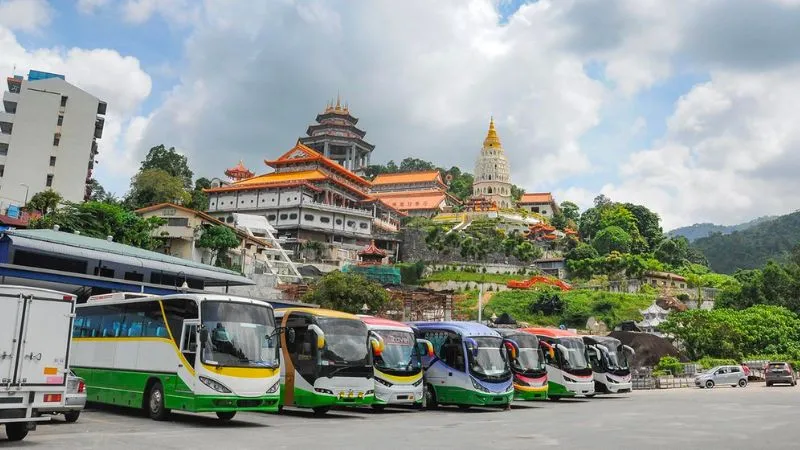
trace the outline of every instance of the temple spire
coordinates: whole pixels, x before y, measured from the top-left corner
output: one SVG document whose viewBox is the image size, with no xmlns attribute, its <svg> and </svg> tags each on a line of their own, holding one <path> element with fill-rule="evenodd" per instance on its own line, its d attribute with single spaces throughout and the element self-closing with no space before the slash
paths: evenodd
<svg viewBox="0 0 800 450">
<path fill-rule="evenodd" d="M 486 137 L 484 141 L 484 148 L 502 148 L 501 143 L 496 131 L 493 119 L 493 115 L 490 120 L 489 128 Z"/>
</svg>

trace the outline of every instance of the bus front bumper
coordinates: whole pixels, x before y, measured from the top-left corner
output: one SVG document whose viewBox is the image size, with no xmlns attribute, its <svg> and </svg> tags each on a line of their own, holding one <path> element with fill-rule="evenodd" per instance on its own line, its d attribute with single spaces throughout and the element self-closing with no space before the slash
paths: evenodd
<svg viewBox="0 0 800 450">
<path fill-rule="evenodd" d="M 374 403 L 382 405 L 389 404 L 412 404 L 421 402 L 423 397 L 423 386 L 421 382 L 419 386 L 405 385 L 394 385 L 391 387 L 384 386 L 376 382 L 375 391 L 375 399 Z"/>
<path fill-rule="evenodd" d="M 605 383 L 605 388 L 608 392 L 612 394 L 629 393 L 632 391 L 632 382 L 626 382 L 624 383 Z"/>
<path fill-rule="evenodd" d="M 594 380 L 590 381 L 584 382 L 571 382 L 565 381 L 563 385 L 558 383 L 549 382 L 548 389 L 548 397 L 573 397 L 577 395 L 591 395 L 595 394 Z"/>
<path fill-rule="evenodd" d="M 279 398 L 279 394 L 273 394 L 257 397 L 214 396 L 196 396 L 194 399 L 194 408 L 191 409 L 196 412 L 216 412 L 239 411 L 249 411 L 278 412 Z"/>
<path fill-rule="evenodd" d="M 524 386 L 514 383 L 514 398 L 521 400 L 542 400 L 547 399 L 548 393 L 548 386 L 546 385 L 539 387 Z"/>
</svg>

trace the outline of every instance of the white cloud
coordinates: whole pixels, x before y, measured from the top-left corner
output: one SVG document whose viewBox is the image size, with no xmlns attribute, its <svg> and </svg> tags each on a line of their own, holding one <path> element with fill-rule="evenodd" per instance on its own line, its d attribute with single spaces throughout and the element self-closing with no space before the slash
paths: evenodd
<svg viewBox="0 0 800 450">
<path fill-rule="evenodd" d="M 0 0 L 0 27 L 5 27 L 11 30 L 29 32 L 38 32 L 40 28 L 49 24 L 52 18 L 52 11 L 50 6 L 46 0 Z"/>
<path fill-rule="evenodd" d="M 195 0 L 126 0 L 122 7 L 123 14 L 126 21 L 136 24 L 141 24 L 147 21 L 153 16 L 157 14 L 162 15 L 168 22 L 176 24 L 183 25 L 190 23 L 195 20 L 200 6 L 200 2 Z"/>
<path fill-rule="evenodd" d="M 138 165 L 134 151 L 147 119 L 136 116 L 141 104 L 150 94 L 152 82 L 149 75 L 144 72 L 136 58 L 123 56 L 113 49 L 79 49 L 44 48 L 32 50 L 24 49 L 10 30 L 0 26 L 0 74 L 11 74 L 15 64 L 19 73 L 26 73 L 28 68 L 64 74 L 67 81 L 107 102 L 108 106 L 103 138 L 99 142 L 100 154 L 98 158 L 101 162 L 96 171 L 97 176 L 102 180 L 116 180 L 118 188 L 127 185 L 127 178 Z"/>
<path fill-rule="evenodd" d="M 78 0 L 77 4 L 77 8 L 81 13 L 86 14 L 92 14 L 101 8 L 106 7 L 111 0 Z"/>
</svg>

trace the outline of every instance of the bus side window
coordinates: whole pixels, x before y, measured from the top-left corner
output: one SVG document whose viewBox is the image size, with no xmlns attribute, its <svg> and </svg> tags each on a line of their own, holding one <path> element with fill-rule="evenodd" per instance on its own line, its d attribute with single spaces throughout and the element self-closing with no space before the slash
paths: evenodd
<svg viewBox="0 0 800 450">
<path fill-rule="evenodd" d="M 453 337 L 448 337 L 443 347 L 445 355 L 445 363 L 451 367 L 462 372 L 465 371 L 465 361 L 463 347 L 461 340 Z"/>
<path fill-rule="evenodd" d="M 444 359 L 444 355 L 442 351 L 444 343 L 447 338 L 447 333 L 430 331 L 424 333 L 424 338 L 430 341 L 433 345 L 434 351 L 438 358 Z"/>
</svg>

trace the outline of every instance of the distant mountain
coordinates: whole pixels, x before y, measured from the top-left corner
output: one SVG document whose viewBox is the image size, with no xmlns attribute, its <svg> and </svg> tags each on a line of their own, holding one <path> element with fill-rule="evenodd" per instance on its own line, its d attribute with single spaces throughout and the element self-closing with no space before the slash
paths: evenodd
<svg viewBox="0 0 800 450">
<path fill-rule="evenodd" d="M 764 216 L 745 223 L 730 226 L 707 223 L 699 223 L 688 226 L 677 228 L 666 233 L 671 237 L 680 236 L 684 236 L 691 242 L 701 238 L 707 237 L 713 234 L 719 233 L 725 235 L 729 234 L 735 231 L 743 231 L 760 224 L 773 220 L 780 216 Z"/>
<path fill-rule="evenodd" d="M 748 227 L 740 231 L 735 230 L 727 234 L 717 233 L 707 237 L 700 238 L 693 242 L 692 246 L 703 253 L 708 260 L 710 267 L 715 271 L 723 273 L 732 273 L 739 269 L 751 269 L 763 267 L 770 259 L 778 260 L 784 258 L 795 246 L 800 245 L 800 210 L 793 213 L 777 217 L 756 219 L 756 224 L 751 223 Z"/>
</svg>

